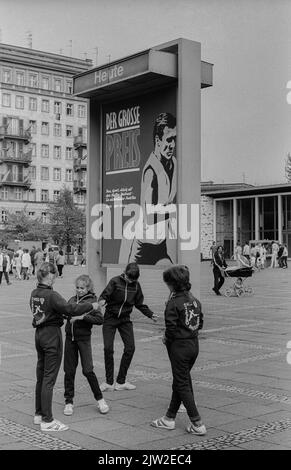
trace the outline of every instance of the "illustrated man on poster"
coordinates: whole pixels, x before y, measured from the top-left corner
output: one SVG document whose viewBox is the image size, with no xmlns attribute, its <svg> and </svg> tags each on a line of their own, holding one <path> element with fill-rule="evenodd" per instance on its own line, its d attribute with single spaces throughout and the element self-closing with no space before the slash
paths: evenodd
<svg viewBox="0 0 291 470">
<path fill-rule="evenodd" d="M 124 248 L 125 244 L 121 243 L 120 255 L 119 262 L 136 262 L 140 264 L 154 265 L 161 264 L 169 264 L 175 262 L 170 255 L 167 241 L 171 238 L 176 238 L 176 212 L 175 208 L 177 167 L 177 162 L 175 157 L 176 137 L 176 119 L 171 113 L 162 113 L 156 118 L 153 131 L 153 137 L 154 149 L 151 153 L 142 171 L 141 184 L 140 205 L 143 212 L 143 239 L 133 239 L 130 248 L 130 252 L 126 254 Z"/>
</svg>

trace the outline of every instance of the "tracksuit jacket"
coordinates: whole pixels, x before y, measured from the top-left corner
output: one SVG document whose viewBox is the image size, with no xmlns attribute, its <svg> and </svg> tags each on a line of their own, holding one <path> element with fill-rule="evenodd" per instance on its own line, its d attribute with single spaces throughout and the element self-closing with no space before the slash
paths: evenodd
<svg viewBox="0 0 291 470">
<path fill-rule="evenodd" d="M 141 313 L 152 319 L 153 313 L 147 305 L 143 304 L 144 298 L 141 287 L 138 281 L 135 281 L 130 283 L 126 281 L 123 274 L 111 279 L 106 287 L 100 295 L 99 300 L 105 300 L 106 304 L 104 320 L 108 320 L 112 318 L 128 319 L 134 307 L 136 307 Z"/>
<path fill-rule="evenodd" d="M 200 301 L 193 296 L 191 292 L 186 290 L 172 293 L 166 305 L 165 314 L 165 327 L 166 325 L 165 335 L 167 343 L 170 343 L 175 340 L 184 339 L 191 339 L 196 337 L 199 329 L 202 329 L 203 325 L 203 315 Z"/>
<path fill-rule="evenodd" d="M 86 314 L 83 320 L 78 320 L 71 324 L 69 319 L 67 320 L 65 330 L 66 336 L 72 337 L 73 342 L 75 339 L 76 341 L 89 338 L 91 335 L 92 325 L 101 325 L 103 322 L 103 316 L 100 309 L 96 310 L 92 310 L 87 313 Z M 96 295 L 90 292 L 85 295 L 81 297 L 77 295 L 70 298 L 68 302 L 71 305 L 79 305 L 88 302 L 92 303 L 97 301 Z"/>
<path fill-rule="evenodd" d="M 48 326 L 56 326 L 61 327 L 63 324 L 63 315 L 66 316 L 81 315 L 89 311 L 92 303 L 92 301 L 86 303 L 78 304 L 68 303 L 61 295 L 54 291 L 50 286 L 43 284 L 38 284 L 36 289 L 32 291 L 30 299 L 30 306 L 33 316 L 32 326 L 36 328 Z"/>
</svg>

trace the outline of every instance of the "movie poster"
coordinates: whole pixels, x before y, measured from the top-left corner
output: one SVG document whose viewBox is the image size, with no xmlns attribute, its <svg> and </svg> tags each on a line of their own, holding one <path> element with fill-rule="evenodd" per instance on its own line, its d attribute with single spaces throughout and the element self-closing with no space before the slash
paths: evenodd
<svg viewBox="0 0 291 470">
<path fill-rule="evenodd" d="M 176 87 L 170 87 L 156 92 L 104 105 L 102 109 L 102 171 L 103 175 L 102 192 L 102 201 L 106 209 L 106 217 L 103 223 L 102 258 L 102 265 L 126 264 L 134 261 L 141 265 L 158 266 L 167 266 L 177 262 L 176 248 L 177 240 L 176 194 L 177 186 L 176 131 Z"/>
</svg>

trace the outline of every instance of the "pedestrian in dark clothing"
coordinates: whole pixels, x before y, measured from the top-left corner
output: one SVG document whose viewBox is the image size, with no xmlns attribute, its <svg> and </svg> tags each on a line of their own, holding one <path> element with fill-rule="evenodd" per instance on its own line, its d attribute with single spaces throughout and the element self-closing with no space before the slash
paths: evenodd
<svg viewBox="0 0 291 470">
<path fill-rule="evenodd" d="M 214 286 L 212 290 L 217 294 L 215 295 L 221 295 L 220 290 L 225 281 L 224 270 L 227 266 L 227 265 L 224 258 L 223 252 L 223 248 L 222 246 L 218 246 L 217 250 L 215 253 L 213 261 Z"/>
<path fill-rule="evenodd" d="M 32 324 L 35 329 L 35 344 L 38 358 L 36 371 L 37 379 L 35 394 L 35 409 L 34 424 L 40 424 L 41 431 L 63 431 L 69 428 L 57 420 L 53 420 L 52 409 L 52 404 L 53 390 L 62 360 L 62 348 L 63 350 L 61 327 L 63 324 L 63 316 L 80 315 L 89 311 L 99 305 L 91 302 L 79 304 L 68 304 L 63 297 L 52 289 L 53 284 L 56 276 L 56 270 L 55 265 L 45 262 L 37 272 L 38 286 L 31 292 L 30 302 L 30 306 L 33 316 L 33 320 Z"/>
<path fill-rule="evenodd" d="M 165 309 L 165 324 L 166 328 L 163 341 L 166 346 L 171 365 L 172 373 L 173 377 L 171 401 L 165 416 L 153 421 L 151 426 L 171 430 L 175 428 L 175 419 L 181 403 L 185 406 L 190 422 L 187 428 L 187 432 L 198 435 L 206 435 L 206 428 L 202 421 L 196 406 L 193 391 L 191 375 L 191 370 L 197 358 L 199 350 L 198 335 L 198 330 L 203 327 L 203 316 L 199 300 L 194 297 L 190 291 L 191 287 L 189 276 L 189 271 L 186 266 L 178 265 L 167 269 L 163 274 L 163 278 L 171 293 Z"/>
<path fill-rule="evenodd" d="M 130 317 L 134 306 L 146 316 L 157 322 L 158 317 L 144 303 L 144 297 L 138 280 L 140 273 L 137 263 L 129 263 L 122 275 L 112 278 L 99 297 L 99 303 L 106 304 L 103 328 L 104 354 L 105 362 L 106 382 L 102 383 L 100 387 L 101 391 L 111 390 L 134 390 L 136 386 L 126 381 L 126 377 L 135 349 L 133 326 Z M 124 351 L 122 356 L 115 386 L 114 385 L 114 352 L 113 347 L 116 330 L 118 330 L 124 345 Z"/>
<path fill-rule="evenodd" d="M 74 384 L 76 371 L 78 363 L 78 356 L 80 356 L 83 374 L 87 379 L 94 396 L 97 401 L 99 412 L 103 414 L 109 412 L 109 407 L 105 401 L 99 386 L 98 380 L 93 370 L 93 365 L 91 339 L 91 332 L 93 324 L 98 325 L 103 324 L 103 316 L 100 308 L 91 311 L 80 316 L 75 316 L 67 320 L 66 327 L 66 336 L 64 358 L 64 369 L 65 375 L 64 379 L 65 391 L 64 395 L 65 399 L 64 415 L 73 415 Z M 96 302 L 97 300 L 94 290 L 93 283 L 88 275 L 81 275 L 75 280 L 76 291 L 76 295 L 69 300 L 69 304 L 78 304 L 86 302 Z"/>
<path fill-rule="evenodd" d="M 31 251 L 30 252 L 31 261 L 32 269 L 32 275 L 35 275 L 35 259 L 34 259 L 36 252 L 36 248 L 37 247 L 33 246 Z"/>
</svg>

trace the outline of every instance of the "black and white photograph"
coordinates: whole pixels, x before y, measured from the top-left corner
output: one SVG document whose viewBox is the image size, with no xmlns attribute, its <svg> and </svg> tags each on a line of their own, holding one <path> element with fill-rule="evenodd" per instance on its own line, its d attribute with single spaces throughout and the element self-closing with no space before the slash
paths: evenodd
<svg viewBox="0 0 291 470">
<path fill-rule="evenodd" d="M 23 451 L 23 459 L 35 450 L 45 451 L 51 464 L 63 455 L 83 464 L 136 468 L 164 465 L 192 466 L 200 463 L 198 450 L 241 451 L 291 451 L 291 270 L 291 1 L 287 0 L 17 0 L 0 0 L 0 451 Z"/>
</svg>

